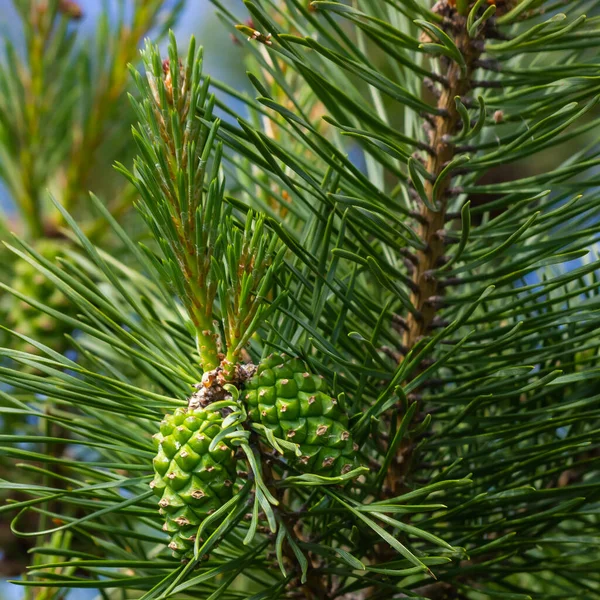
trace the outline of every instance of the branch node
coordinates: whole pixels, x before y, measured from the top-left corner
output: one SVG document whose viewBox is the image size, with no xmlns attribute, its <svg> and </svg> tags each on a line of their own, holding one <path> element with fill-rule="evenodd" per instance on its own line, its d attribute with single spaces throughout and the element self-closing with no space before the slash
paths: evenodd
<svg viewBox="0 0 600 600">
<path fill-rule="evenodd" d="M 400 252 L 401 255 L 406 258 L 412 263 L 416 266 L 420 263 L 417 256 L 409 251 L 403 248 Z"/>
<path fill-rule="evenodd" d="M 462 278 L 456 277 L 451 277 L 453 278 L 448 278 L 439 282 L 439 284 L 442 288 L 446 288 L 448 287 L 461 285 L 463 282 Z"/>
<path fill-rule="evenodd" d="M 427 221 L 426 217 L 419 212 L 417 211 L 409 211 L 409 216 L 413 218 L 422 224 L 427 224 L 428 221 Z"/>
<path fill-rule="evenodd" d="M 474 67 L 479 68 L 486 70 L 497 72 L 502 72 L 502 66 L 500 62 L 496 60 L 492 59 L 482 59 L 474 61 Z"/>
<path fill-rule="evenodd" d="M 433 129 L 437 128 L 436 127 L 436 123 L 435 120 L 433 116 L 427 113 L 422 112 L 418 114 L 420 115 L 419 116 L 424 119 L 429 126 Z"/>
<path fill-rule="evenodd" d="M 440 229 L 435 232 L 433 238 L 437 239 L 443 243 L 447 246 L 458 242 L 454 236 L 443 229 Z"/>
<path fill-rule="evenodd" d="M 422 278 L 427 282 L 432 282 L 436 279 L 434 271 L 430 270 L 426 270 L 422 275 Z"/>
<path fill-rule="evenodd" d="M 396 350 L 388 346 L 380 346 L 380 351 L 397 363 L 401 361 L 403 357 L 407 354 L 407 349 L 403 346 L 399 346 Z"/>
<path fill-rule="evenodd" d="M 441 296 L 431 296 L 424 301 L 424 304 L 430 307 L 435 310 L 438 310 L 446 306 L 445 299 Z"/>
<path fill-rule="evenodd" d="M 449 321 L 438 316 L 435 316 L 429 326 L 429 330 L 433 330 L 447 327 L 450 323 Z"/>
<path fill-rule="evenodd" d="M 426 88 L 433 94 L 436 99 L 439 99 L 441 95 L 441 91 L 437 88 L 435 83 L 433 82 L 431 78 L 427 77 L 423 79 L 423 83 Z"/>
<path fill-rule="evenodd" d="M 399 332 L 408 331 L 408 325 L 406 319 L 396 314 L 392 314 L 392 318 L 391 322 L 394 329 Z"/>
<path fill-rule="evenodd" d="M 456 197 L 464 193 L 465 193 L 464 187 L 460 186 L 455 186 L 457 187 L 451 187 L 447 189 L 446 193 L 448 197 Z"/>
</svg>

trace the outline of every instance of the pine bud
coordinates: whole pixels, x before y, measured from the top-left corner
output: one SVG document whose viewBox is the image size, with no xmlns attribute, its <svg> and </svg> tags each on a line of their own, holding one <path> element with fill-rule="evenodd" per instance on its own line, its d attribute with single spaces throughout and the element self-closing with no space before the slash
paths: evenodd
<svg viewBox="0 0 600 600">
<path fill-rule="evenodd" d="M 83 12 L 81 6 L 74 0 L 60 0 L 58 6 L 58 11 L 68 17 L 75 20 L 80 20 L 83 16 Z"/>
</svg>

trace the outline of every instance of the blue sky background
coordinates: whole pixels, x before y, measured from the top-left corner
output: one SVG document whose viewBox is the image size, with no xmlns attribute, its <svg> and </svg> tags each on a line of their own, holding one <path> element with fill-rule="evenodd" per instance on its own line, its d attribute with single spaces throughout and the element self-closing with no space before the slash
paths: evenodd
<svg viewBox="0 0 600 600">
<path fill-rule="evenodd" d="M 205 49 L 205 72 L 237 88 L 245 87 L 246 83 L 245 70 L 239 58 L 240 54 L 239 50 L 233 46 L 227 28 L 216 16 L 216 10 L 209 0 L 187 0 L 185 8 L 174 31 L 184 46 L 191 35 L 195 35 L 198 41 Z M 82 34 L 90 36 L 94 34 L 97 19 L 107 5 L 112 8 L 118 5 L 117 0 L 78 0 L 85 15 L 76 26 Z M 0 40 L 8 38 L 18 45 L 20 37 L 19 20 L 11 0 L 0 0 Z M 0 210 L 13 213 L 11 200 L 0 180 Z M 237 14 L 245 14 L 241 0 L 222 0 L 224 5 L 230 8 L 242 8 Z M 126 6 L 132 6 L 132 0 L 124 0 Z M 175 4 L 174 0 L 167 0 L 167 6 L 169 2 Z"/>
</svg>

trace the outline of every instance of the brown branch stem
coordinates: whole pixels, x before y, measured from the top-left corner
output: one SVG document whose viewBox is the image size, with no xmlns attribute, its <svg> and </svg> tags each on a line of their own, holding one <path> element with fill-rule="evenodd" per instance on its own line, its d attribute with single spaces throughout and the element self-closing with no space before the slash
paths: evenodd
<svg viewBox="0 0 600 600">
<path fill-rule="evenodd" d="M 457 96 L 465 101 L 473 86 L 473 74 L 482 51 L 482 39 L 470 38 L 466 29 L 466 19 L 451 8 L 447 20 L 446 33 L 451 36 L 464 59 L 464 66 L 443 57 L 443 64 L 447 64 L 446 82 L 437 101 L 438 114 L 428 129 L 429 143 L 432 151 L 425 156 L 425 167 L 429 175 L 424 184 L 429 207 L 421 201 L 416 219 L 418 236 L 424 243 L 424 249 L 417 251 L 412 272 L 413 290 L 411 294 L 411 301 L 416 311 L 407 315 L 403 328 L 402 347 L 408 351 L 416 345 L 422 337 L 428 335 L 435 324 L 440 305 L 440 298 L 444 293 L 444 287 L 436 275 L 436 269 L 443 264 L 446 244 L 442 233 L 446 227 L 448 206 L 452 196 L 452 173 L 447 173 L 439 180 L 445 168 L 455 157 L 458 149 L 449 141 L 460 128 L 461 118 L 457 110 L 455 100 Z M 415 442 L 407 439 L 399 448 L 395 459 L 391 464 L 386 481 L 389 493 L 393 496 L 400 494 L 404 488 L 405 477 L 410 469 Z"/>
</svg>

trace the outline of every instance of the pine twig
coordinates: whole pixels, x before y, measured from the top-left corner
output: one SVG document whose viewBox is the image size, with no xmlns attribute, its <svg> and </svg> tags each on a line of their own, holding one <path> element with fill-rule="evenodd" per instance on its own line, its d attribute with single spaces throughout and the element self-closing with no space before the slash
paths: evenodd
<svg viewBox="0 0 600 600">
<path fill-rule="evenodd" d="M 452 173 L 442 174 L 446 166 L 456 157 L 456 148 L 448 141 L 459 129 L 461 118 L 456 105 L 455 97 L 465 98 L 472 88 L 472 76 L 482 52 L 481 37 L 471 38 L 467 31 L 465 17 L 453 10 L 447 31 L 464 58 L 464 65 L 442 59 L 448 63 L 447 85 L 442 91 L 437 103 L 438 115 L 433 118 L 433 125 L 429 131 L 429 144 L 434 151 L 426 157 L 425 169 L 429 175 L 423 182 L 428 201 L 420 204 L 417 235 L 424 242 L 425 250 L 418 250 L 412 276 L 415 289 L 411 295 L 411 301 L 417 312 L 408 314 L 401 345 L 409 351 L 424 336 L 428 335 L 434 325 L 437 313 L 442 305 L 443 286 L 435 274 L 435 270 L 443 260 L 446 247 L 443 234 L 447 222 L 446 215 L 451 192 Z M 408 442 L 399 446 L 396 460 L 392 462 L 387 479 L 387 486 L 393 496 L 401 493 L 406 475 L 410 467 L 414 443 Z"/>
</svg>

